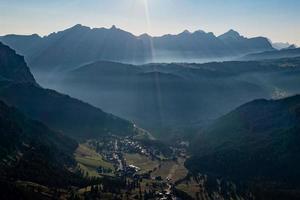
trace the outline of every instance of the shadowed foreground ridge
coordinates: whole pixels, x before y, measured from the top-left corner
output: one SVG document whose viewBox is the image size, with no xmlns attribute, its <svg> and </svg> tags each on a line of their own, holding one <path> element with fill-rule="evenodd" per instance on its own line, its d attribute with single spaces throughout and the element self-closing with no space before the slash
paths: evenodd
<svg viewBox="0 0 300 200">
<path fill-rule="evenodd" d="M 8 106 L 1 101 L 0 102 L 0 171 L 1 197 L 11 199 L 23 199 L 22 195 L 19 190 L 15 187 L 15 181 L 21 181 L 32 182 L 51 187 L 60 187 L 65 188 L 69 185 L 76 185 L 78 186 L 84 183 L 82 177 L 69 171 L 69 169 L 75 167 L 76 163 L 73 157 L 73 154 L 78 145 L 75 141 L 58 132 L 53 131 L 43 124 L 39 122 L 29 119 L 16 109 Z"/>
<path fill-rule="evenodd" d="M 299 170 L 300 166 L 300 134 L 300 95 L 296 95 L 288 98 L 277 100 L 256 100 L 241 106 L 218 120 L 204 133 L 200 135 L 194 143 L 192 149 L 194 156 L 187 162 L 187 166 L 194 171 L 203 170 L 209 173 L 217 175 L 221 175 L 237 179 L 263 182 L 272 182 L 286 184 L 293 187 L 300 186 L 299 180 L 300 176 Z"/>
</svg>

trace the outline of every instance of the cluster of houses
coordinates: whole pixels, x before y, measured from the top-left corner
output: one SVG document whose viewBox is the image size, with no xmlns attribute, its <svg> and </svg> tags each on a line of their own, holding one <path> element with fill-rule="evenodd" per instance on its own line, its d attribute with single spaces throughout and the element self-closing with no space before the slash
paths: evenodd
<svg viewBox="0 0 300 200">
<path fill-rule="evenodd" d="M 137 174 L 136 172 L 140 171 L 139 167 L 132 165 L 127 165 L 126 161 L 123 157 L 124 153 L 137 153 L 141 155 L 147 156 L 149 158 L 153 160 L 163 160 L 161 159 L 167 160 L 166 158 L 162 158 L 160 151 L 154 147 L 150 146 L 146 146 L 140 142 L 130 137 L 125 137 L 112 136 L 106 137 L 98 141 L 93 141 L 93 145 L 98 153 L 102 155 L 103 159 L 111 163 L 115 166 L 115 174 L 119 176 L 128 175 L 133 175 Z M 182 143 L 176 147 L 171 147 L 174 155 L 184 157 L 186 156 L 186 148 L 183 148 L 189 145 L 185 143 Z M 112 173 L 108 170 L 103 168 L 104 167 L 99 167 L 98 172 L 101 174 L 105 174 Z M 149 177 L 151 175 L 144 174 L 145 177 Z"/>
<path fill-rule="evenodd" d="M 97 169 L 98 173 L 102 175 L 106 175 L 114 173 L 116 176 L 123 177 L 129 177 L 133 180 L 135 180 L 138 182 L 143 179 L 154 180 L 158 181 L 153 183 L 154 185 L 159 183 L 164 185 L 160 185 L 161 189 L 154 192 L 148 194 L 148 195 L 156 197 L 156 199 L 172 199 L 174 196 L 173 192 L 173 188 L 172 182 L 170 178 L 166 178 L 165 182 L 161 176 L 153 177 L 151 175 L 151 171 L 143 173 L 140 173 L 141 169 L 136 166 L 131 164 L 127 164 L 124 157 L 124 153 L 137 153 L 146 156 L 151 159 L 156 160 L 161 160 L 161 154 L 158 149 L 150 146 L 146 146 L 135 140 L 129 137 L 124 137 L 113 136 L 109 137 L 106 137 L 98 141 L 93 141 L 91 145 L 95 147 L 96 151 L 102 155 L 103 159 L 113 164 L 116 170 L 109 169 L 101 166 Z M 172 147 L 173 154 L 184 156 L 186 155 L 185 149 L 179 147 Z M 180 145 L 184 146 L 187 144 L 182 144 Z"/>
<path fill-rule="evenodd" d="M 128 138 L 121 138 L 113 136 L 109 137 L 103 138 L 104 139 L 99 142 L 94 142 L 90 145 L 93 145 L 95 147 L 96 151 L 102 155 L 103 159 L 111 163 L 115 166 L 115 175 L 120 176 L 135 176 L 133 175 L 141 169 L 139 167 L 132 165 L 127 165 L 127 164 L 123 156 L 123 152 L 132 153 L 132 152 L 139 153 L 144 155 L 148 155 L 146 149 L 142 148 L 142 146 L 137 143 L 138 142 L 133 141 Z M 99 167 L 97 170 L 99 174 L 104 175 L 113 172 L 103 167 Z"/>
</svg>

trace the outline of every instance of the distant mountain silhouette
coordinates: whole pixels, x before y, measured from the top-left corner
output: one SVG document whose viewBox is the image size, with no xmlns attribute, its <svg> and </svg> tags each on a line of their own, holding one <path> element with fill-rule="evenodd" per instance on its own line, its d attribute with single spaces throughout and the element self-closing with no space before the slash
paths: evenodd
<svg viewBox="0 0 300 200">
<path fill-rule="evenodd" d="M 287 48 L 291 46 L 293 46 L 293 44 L 290 44 L 286 42 L 287 43 L 279 42 L 274 42 L 276 43 L 272 43 L 272 45 L 275 49 L 279 50 Z"/>
<path fill-rule="evenodd" d="M 29 117 L 33 119 L 41 121 L 56 130 L 62 131 L 66 134 L 74 138 L 86 138 L 97 137 L 97 135 L 106 134 L 121 134 L 125 135 L 134 133 L 134 129 L 133 124 L 110 114 L 106 113 L 101 110 L 81 101 L 59 93 L 53 90 L 45 89 L 41 87 L 36 83 L 27 66 L 23 58 L 15 53 L 12 49 L 0 43 L 0 77 L 3 77 L 0 82 L 0 99 L 9 105 L 16 107 Z"/>
<path fill-rule="evenodd" d="M 273 50 L 273 48 L 267 39 L 261 37 L 249 39 L 241 36 L 236 32 L 232 30 L 218 37 L 211 33 L 207 33 L 203 31 L 196 31 L 192 33 L 185 31 L 177 35 L 166 35 L 159 37 L 152 37 L 146 34 L 139 36 L 135 36 L 130 33 L 117 28 L 114 25 L 111 29 L 101 28 L 96 28 L 92 29 L 81 25 L 77 25 L 68 29 L 42 37 L 35 35 L 28 36 L 8 35 L 0 38 L 2 42 L 17 50 L 17 52 L 23 54 L 31 67 L 35 70 L 40 71 L 58 71 L 72 69 L 81 65 L 101 60 L 105 60 L 118 61 L 130 63 L 161 62 L 181 61 L 182 62 L 198 59 L 204 59 L 208 60 L 219 59 L 223 59 L 227 57 L 236 57 L 251 53 Z"/>
<path fill-rule="evenodd" d="M 273 59 L 290 58 L 296 57 L 300 57 L 300 48 L 296 48 L 296 46 L 294 45 L 292 45 L 287 48 L 281 50 L 267 51 L 259 53 L 250 54 L 245 56 L 240 59 L 243 60 L 260 60 Z"/>
<path fill-rule="evenodd" d="M 283 50 L 294 49 L 298 48 L 297 47 L 297 46 L 293 44 L 285 48 L 283 48 Z"/>
</svg>

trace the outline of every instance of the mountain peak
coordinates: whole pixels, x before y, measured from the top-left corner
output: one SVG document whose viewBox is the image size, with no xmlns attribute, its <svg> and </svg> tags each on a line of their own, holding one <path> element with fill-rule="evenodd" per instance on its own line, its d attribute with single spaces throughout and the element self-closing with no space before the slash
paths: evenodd
<svg viewBox="0 0 300 200">
<path fill-rule="evenodd" d="M 114 25 L 111 25 L 113 26 L 109 29 L 113 30 L 116 30 L 118 28 Z"/>
<path fill-rule="evenodd" d="M 90 27 L 84 26 L 81 24 L 77 24 L 72 27 L 70 28 L 73 29 L 79 29 L 88 28 Z"/>
<path fill-rule="evenodd" d="M 77 24 L 73 26 L 74 28 L 79 27 L 83 27 L 83 25 L 81 24 Z"/>
<path fill-rule="evenodd" d="M 139 36 L 137 36 L 141 39 L 148 39 L 152 37 L 148 34 L 146 33 L 143 34 Z"/>
<path fill-rule="evenodd" d="M 89 29 L 91 28 L 87 26 L 83 26 L 82 24 L 77 24 L 72 27 L 68 29 L 65 30 L 69 30 L 74 31 L 81 30 Z"/>
<path fill-rule="evenodd" d="M 218 37 L 222 39 L 231 38 L 238 38 L 242 36 L 236 31 L 232 29 L 230 29 L 230 30 L 223 34 Z"/>
<path fill-rule="evenodd" d="M 231 29 L 226 33 L 231 34 L 232 34 L 240 36 L 240 34 L 236 31 L 232 29 Z"/>
<path fill-rule="evenodd" d="M 296 49 L 298 47 L 294 44 L 293 44 L 291 45 L 290 45 L 286 48 L 282 48 L 285 49 Z"/>
<path fill-rule="evenodd" d="M 197 30 L 193 33 L 207 33 L 205 31 L 198 29 L 200 30 Z"/>
<path fill-rule="evenodd" d="M 190 31 L 186 29 L 187 30 L 185 30 L 180 34 L 190 34 L 191 32 Z"/>
</svg>

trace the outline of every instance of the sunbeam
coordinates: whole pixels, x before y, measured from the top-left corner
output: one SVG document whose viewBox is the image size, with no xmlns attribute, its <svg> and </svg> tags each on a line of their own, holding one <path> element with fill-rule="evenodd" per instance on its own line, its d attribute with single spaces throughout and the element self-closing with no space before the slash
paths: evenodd
<svg viewBox="0 0 300 200">
<path fill-rule="evenodd" d="M 145 14 L 146 24 L 147 29 L 146 31 L 147 33 L 151 33 L 152 31 L 150 16 L 149 11 L 149 7 L 148 0 L 142 0 L 143 2 L 144 10 Z M 150 48 L 151 60 L 149 61 L 154 62 L 155 62 L 155 50 L 152 38 L 150 38 Z"/>
<path fill-rule="evenodd" d="M 163 113 L 163 107 L 161 93 L 160 82 L 159 77 L 157 73 L 155 73 L 154 78 L 155 78 L 156 96 L 157 101 L 158 105 L 158 112 L 161 124 L 162 125 L 164 120 Z M 151 33 L 152 32 L 150 16 L 149 11 L 149 7 L 148 0 L 142 0 L 144 5 L 145 14 L 147 30 L 147 33 Z M 150 45 L 150 50 L 151 58 L 150 62 L 156 62 L 155 50 L 153 40 L 151 36 L 149 41 Z M 155 65 L 153 70 L 156 71 L 155 67 Z"/>
</svg>

